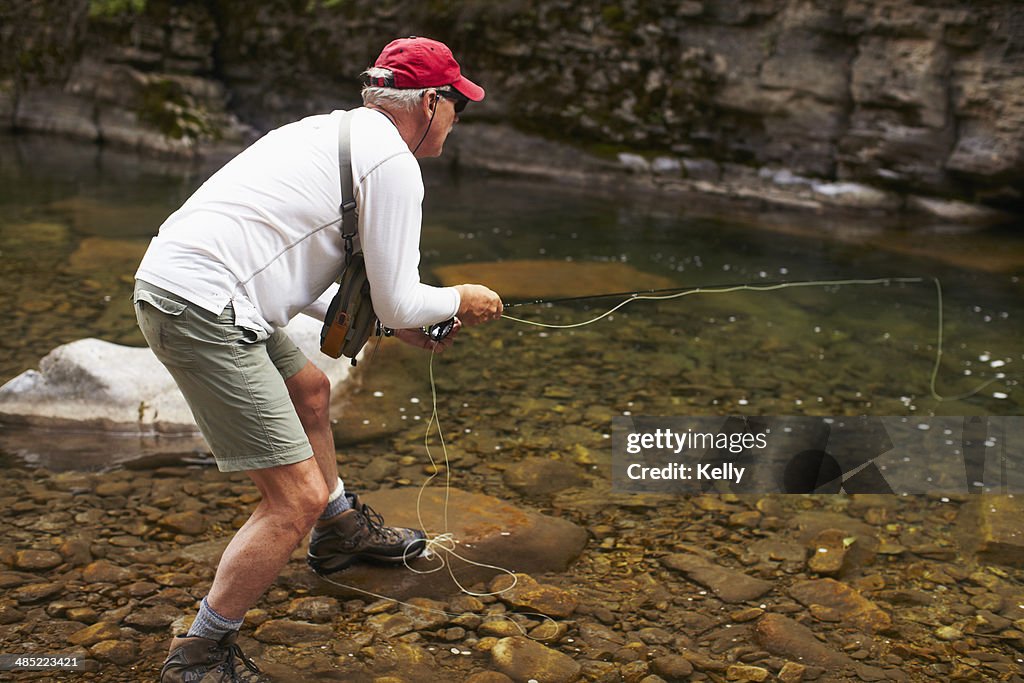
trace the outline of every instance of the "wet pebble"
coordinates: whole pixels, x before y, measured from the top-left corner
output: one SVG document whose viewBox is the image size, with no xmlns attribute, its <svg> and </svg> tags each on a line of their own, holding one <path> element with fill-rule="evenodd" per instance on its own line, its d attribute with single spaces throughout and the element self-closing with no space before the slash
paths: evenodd
<svg viewBox="0 0 1024 683">
<path fill-rule="evenodd" d="M 264 623 L 257 628 L 253 635 L 255 639 L 265 643 L 294 646 L 299 644 L 324 642 L 331 640 L 335 635 L 332 626 L 285 619 L 274 619 Z"/>
<path fill-rule="evenodd" d="M 372 616 L 366 620 L 366 626 L 373 631 L 385 637 L 395 637 L 408 633 L 414 629 L 413 621 L 407 616 L 403 614 L 393 614 L 385 613 Z"/>
<path fill-rule="evenodd" d="M 693 673 L 693 664 L 687 659 L 679 655 L 668 655 L 654 658 L 651 663 L 651 667 L 654 672 L 659 675 L 670 680 L 675 679 L 684 680 Z"/>
<path fill-rule="evenodd" d="M 18 609 L 13 601 L 0 601 L 0 625 L 7 625 L 20 622 L 25 617 L 24 612 Z"/>
<path fill-rule="evenodd" d="M 451 599 L 448 604 L 448 611 L 454 613 L 481 612 L 484 608 L 484 604 L 479 598 L 469 595 L 460 595 Z"/>
<path fill-rule="evenodd" d="M 513 680 L 503 673 L 491 671 L 486 671 L 474 674 L 465 679 L 465 683 L 514 683 Z"/>
<path fill-rule="evenodd" d="M 10 592 L 10 596 L 14 598 L 18 603 L 25 604 L 34 604 L 50 598 L 63 592 L 65 584 L 56 582 L 30 584 L 18 587 Z"/>
<path fill-rule="evenodd" d="M 320 623 L 330 622 L 341 613 L 339 603 L 335 598 L 327 596 L 307 596 L 294 599 L 289 604 L 286 611 L 289 616 L 299 620 Z"/>
<path fill-rule="evenodd" d="M 42 550 L 23 550 L 15 552 L 13 564 L 15 568 L 30 571 L 41 571 L 51 569 L 61 565 L 64 561 L 63 557 L 59 554 L 55 552 Z"/>
<path fill-rule="evenodd" d="M 137 663 L 139 654 L 138 648 L 134 642 L 130 640 L 105 640 L 97 643 L 89 649 L 90 654 L 98 660 L 109 662 L 122 666 L 129 666 Z"/>
<path fill-rule="evenodd" d="M 676 636 L 662 628 L 648 627 L 643 628 L 636 632 L 636 636 L 640 638 L 645 643 L 649 645 L 667 645 L 673 642 Z"/>
<path fill-rule="evenodd" d="M 570 683 L 578 678 L 581 666 L 569 656 L 523 637 L 519 636 L 500 639 L 491 650 L 492 663 L 498 669 L 516 681 L 525 681 L 532 678 L 547 683 Z"/>
<path fill-rule="evenodd" d="M 519 636 L 523 634 L 523 629 L 516 623 L 509 619 L 503 618 L 494 618 L 483 621 L 476 630 L 479 635 L 484 636 L 490 636 L 499 638 Z"/>
<path fill-rule="evenodd" d="M 134 486 L 130 482 L 124 481 L 115 481 L 113 482 L 103 482 L 97 485 L 94 491 L 96 494 L 102 497 L 127 496 L 134 490 Z"/>
<path fill-rule="evenodd" d="M 841 620 L 869 633 L 885 632 L 892 628 L 892 618 L 874 603 L 849 586 L 832 578 L 796 582 L 789 590 L 791 596 L 806 606 L 820 606 L 829 610 L 827 617 L 824 613 L 818 613 L 828 621 L 837 621 Z"/>
<path fill-rule="evenodd" d="M 69 644 L 81 646 L 90 646 L 106 640 L 120 640 L 121 636 L 121 630 L 116 624 L 109 621 L 102 621 L 74 632 L 68 639 Z"/>
<path fill-rule="evenodd" d="M 162 525 L 174 532 L 186 535 L 197 535 L 203 533 L 207 527 L 207 520 L 204 515 L 194 510 L 169 514 L 161 520 Z"/>
<path fill-rule="evenodd" d="M 802 683 L 807 671 L 807 667 L 802 664 L 795 662 L 786 662 L 779 671 L 777 675 L 779 679 L 783 683 Z"/>
<path fill-rule="evenodd" d="M 198 578 L 194 575 L 180 572 L 168 572 L 155 575 L 152 578 L 154 581 L 162 586 L 173 587 L 189 587 L 194 585 L 198 582 Z"/>
<path fill-rule="evenodd" d="M 163 631 L 180 616 L 180 610 L 170 605 L 159 605 L 134 611 L 127 615 L 124 622 L 128 625 L 143 631 L 153 632 L 158 631 Z"/>
<path fill-rule="evenodd" d="M 620 667 L 619 673 L 624 683 L 637 683 L 646 678 L 649 672 L 649 666 L 647 662 L 642 660 L 634 660 Z"/>
<path fill-rule="evenodd" d="M 91 544 L 88 538 L 72 538 L 63 541 L 59 546 L 58 551 L 65 561 L 74 566 L 86 565 L 92 561 L 93 557 L 90 548 Z"/>
<path fill-rule="evenodd" d="M 547 496 L 562 490 L 582 486 L 587 480 L 579 466 L 558 460 L 531 457 L 521 460 L 515 467 L 505 470 L 503 477 L 506 484 L 526 497 L 540 497 Z"/>
<path fill-rule="evenodd" d="M 761 667 L 737 664 L 729 666 L 726 671 L 726 676 L 727 680 L 739 683 L 761 683 L 767 680 L 770 674 L 769 671 Z"/>
<path fill-rule="evenodd" d="M 438 628 L 448 623 L 450 618 L 445 611 L 445 603 L 420 597 L 414 597 L 406 600 L 406 604 L 401 606 L 401 613 L 409 618 L 414 630 L 429 630 Z"/>
<path fill-rule="evenodd" d="M 836 529 L 825 529 L 818 533 L 809 544 L 810 556 L 808 560 L 808 569 L 813 572 L 827 576 L 836 576 L 842 569 L 847 550 L 845 541 L 846 535 L 843 531 Z"/>
<path fill-rule="evenodd" d="M 672 554 L 661 558 L 662 564 L 671 569 L 681 572 L 689 579 L 711 590 L 721 599 L 729 603 L 743 602 L 760 597 L 774 588 L 772 583 L 748 575 L 742 572 L 720 566 L 695 555 L 687 554 Z"/>
<path fill-rule="evenodd" d="M 90 607 L 75 607 L 67 610 L 66 615 L 69 620 L 90 624 L 96 623 L 100 618 L 100 613 Z"/>
<path fill-rule="evenodd" d="M 759 645 L 774 654 L 826 667 L 844 667 L 853 663 L 849 657 L 830 648 L 818 640 L 809 628 L 785 616 L 768 613 L 756 623 L 754 632 Z"/>
<path fill-rule="evenodd" d="M 107 560 L 97 560 L 85 567 L 83 571 L 83 579 L 89 583 L 121 583 L 129 580 L 134 577 L 134 573 L 129 569 L 117 565 Z"/>
<path fill-rule="evenodd" d="M 542 623 L 534 627 L 528 632 L 528 636 L 532 639 L 544 643 L 558 643 L 568 633 L 569 627 L 565 622 L 555 621 L 542 621 Z"/>
<path fill-rule="evenodd" d="M 551 617 L 564 618 L 572 615 L 578 604 L 577 598 L 570 593 L 554 586 L 541 584 L 527 574 L 518 573 L 513 576 L 502 574 L 492 580 L 488 591 L 498 593 L 501 600 L 515 609 L 543 614 Z"/>
</svg>

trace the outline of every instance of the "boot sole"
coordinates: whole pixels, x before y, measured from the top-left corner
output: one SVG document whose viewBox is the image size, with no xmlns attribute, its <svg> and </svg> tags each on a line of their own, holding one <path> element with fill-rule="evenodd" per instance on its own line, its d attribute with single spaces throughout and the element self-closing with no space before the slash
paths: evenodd
<svg viewBox="0 0 1024 683">
<path fill-rule="evenodd" d="M 384 564 L 402 564 L 405 559 L 413 560 L 422 554 L 426 546 L 425 539 L 410 545 L 410 549 L 416 545 L 415 552 L 408 552 L 400 556 L 377 555 L 370 553 L 360 553 L 349 555 L 335 555 L 328 557 L 320 558 L 307 553 L 306 562 L 314 572 L 320 575 L 329 575 L 345 569 L 361 560 Z"/>
</svg>

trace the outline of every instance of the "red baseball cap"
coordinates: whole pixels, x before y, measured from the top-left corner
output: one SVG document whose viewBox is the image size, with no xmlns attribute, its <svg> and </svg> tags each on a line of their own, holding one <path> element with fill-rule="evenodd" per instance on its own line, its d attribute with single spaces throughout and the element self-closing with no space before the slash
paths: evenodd
<svg viewBox="0 0 1024 683">
<path fill-rule="evenodd" d="M 397 88 L 428 88 L 449 85 L 472 101 L 481 101 L 485 95 L 484 89 L 463 76 L 459 65 L 454 58 L 450 49 L 443 43 L 427 38 L 412 36 L 391 41 L 383 50 L 373 66 L 391 70 L 394 75 L 394 83 L 370 83 L 374 85 L 391 85 Z"/>
</svg>

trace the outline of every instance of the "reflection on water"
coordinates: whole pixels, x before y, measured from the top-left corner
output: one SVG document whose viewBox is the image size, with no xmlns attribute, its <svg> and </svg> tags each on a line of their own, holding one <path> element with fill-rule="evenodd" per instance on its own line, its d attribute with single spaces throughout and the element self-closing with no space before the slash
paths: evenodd
<svg viewBox="0 0 1024 683">
<path fill-rule="evenodd" d="M 580 294 L 589 264 L 598 264 L 587 287 L 609 292 L 645 287 L 644 281 L 687 286 L 792 280 L 910 276 L 940 276 L 945 290 L 945 350 L 938 379 L 938 393 L 953 396 L 991 378 L 996 382 L 966 401 L 938 403 L 928 395 L 936 349 L 937 299 L 932 284 L 820 288 L 698 296 L 672 301 L 634 303 L 594 325 L 570 330 L 550 330 L 507 321 L 464 332 L 457 351 L 439 360 L 438 385 L 466 407 L 450 411 L 448 428 L 487 444 L 512 442 L 529 450 L 600 446 L 613 414 L 729 414 L 796 415 L 1021 414 L 1020 382 L 1024 359 L 1020 272 L 987 273 L 961 270 L 851 242 L 819 241 L 749 227 L 751 218 L 699 214 L 682 202 L 590 194 L 501 179 L 450 177 L 430 171 L 425 209 L 423 275 L 448 264 L 525 260 L 529 268 L 481 268 L 478 280 L 490 284 L 509 302 L 537 296 L 520 283 L 544 280 L 548 295 Z M 10 333 L 0 337 L 0 378 L 5 380 L 32 366 L 54 346 L 88 336 L 141 346 L 129 301 L 134 268 L 159 224 L 211 170 L 100 155 L 93 145 L 0 138 L 0 288 L 7 304 Z M 517 308 L 516 316 L 551 324 L 585 320 L 615 303 L 615 299 Z M 789 219 L 806 227 L 810 219 L 804 214 Z"/>
</svg>

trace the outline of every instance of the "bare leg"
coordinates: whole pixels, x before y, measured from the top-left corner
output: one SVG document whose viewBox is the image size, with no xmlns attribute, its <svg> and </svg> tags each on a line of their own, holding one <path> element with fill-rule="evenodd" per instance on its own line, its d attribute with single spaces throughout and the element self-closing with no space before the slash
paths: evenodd
<svg viewBox="0 0 1024 683">
<path fill-rule="evenodd" d="M 291 554 L 316 522 L 338 477 L 335 448 L 329 417 L 330 384 L 325 375 L 310 362 L 305 367 L 285 382 L 294 407 L 313 450 L 314 458 L 290 465 L 248 472 L 262 495 L 262 500 L 246 523 L 238 530 L 222 556 L 207 601 L 218 614 L 233 620 L 241 618 L 268 588 L 289 560 Z M 170 649 L 177 646 L 181 639 L 173 638 Z"/>
<path fill-rule="evenodd" d="M 298 463 L 248 472 L 262 495 L 262 499 L 250 518 L 236 533 L 222 555 L 207 601 L 216 612 L 229 619 L 240 619 L 268 588 L 289 560 L 291 554 L 309 531 L 326 504 L 328 494 L 318 467 L 312 458 Z"/>
<path fill-rule="evenodd" d="M 334 490 L 338 475 L 337 461 L 333 433 L 331 428 L 329 411 L 330 397 L 330 383 L 327 377 L 310 361 L 305 367 L 285 382 L 294 407 L 312 447 L 316 461 L 320 469 L 329 492 Z"/>
</svg>

